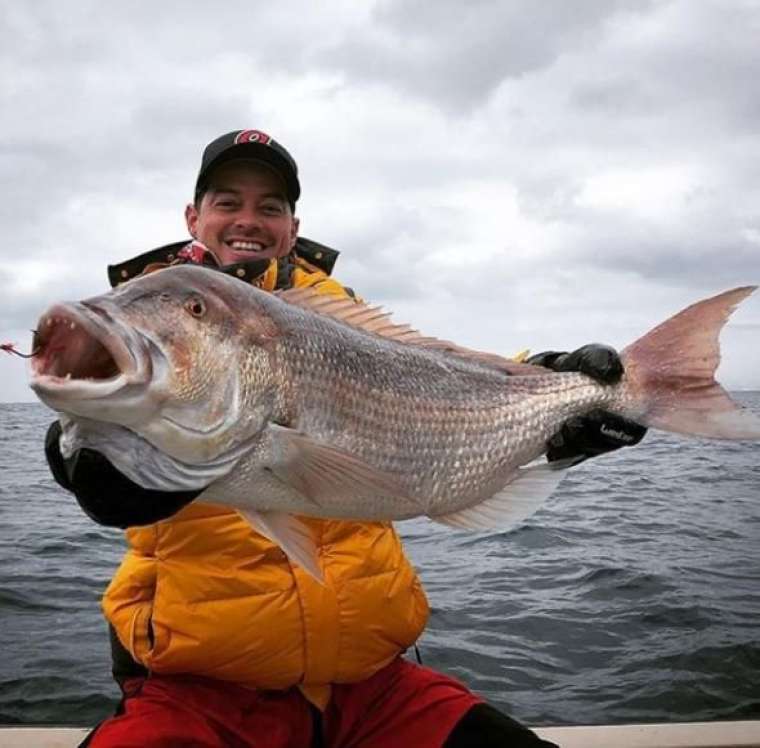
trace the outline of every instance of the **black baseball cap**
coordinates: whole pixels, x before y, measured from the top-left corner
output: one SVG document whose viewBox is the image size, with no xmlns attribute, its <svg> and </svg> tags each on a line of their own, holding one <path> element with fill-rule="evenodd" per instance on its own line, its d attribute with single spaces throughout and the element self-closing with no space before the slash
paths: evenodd
<svg viewBox="0 0 760 748">
<path fill-rule="evenodd" d="M 231 131 L 210 142 L 204 150 L 200 169 L 196 183 L 195 194 L 196 203 L 208 187 L 208 178 L 213 168 L 227 161 L 242 158 L 256 159 L 268 164 L 283 178 L 286 188 L 286 195 L 292 210 L 300 195 L 300 186 L 297 174 L 297 165 L 286 149 L 265 132 L 253 129 Z"/>
</svg>

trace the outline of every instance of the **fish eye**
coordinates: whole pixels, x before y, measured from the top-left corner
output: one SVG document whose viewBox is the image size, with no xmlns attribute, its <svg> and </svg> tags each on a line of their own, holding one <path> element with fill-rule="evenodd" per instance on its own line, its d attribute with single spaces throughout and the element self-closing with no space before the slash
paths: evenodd
<svg viewBox="0 0 760 748">
<path fill-rule="evenodd" d="M 199 297 L 194 297 L 187 301 L 185 305 L 186 308 L 191 315 L 197 318 L 204 316 L 206 312 L 206 305 L 203 299 Z"/>
</svg>

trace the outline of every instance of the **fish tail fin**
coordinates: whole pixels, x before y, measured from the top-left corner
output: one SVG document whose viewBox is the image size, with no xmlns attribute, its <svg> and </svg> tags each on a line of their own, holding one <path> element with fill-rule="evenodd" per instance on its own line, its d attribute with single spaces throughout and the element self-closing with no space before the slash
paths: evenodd
<svg viewBox="0 0 760 748">
<path fill-rule="evenodd" d="M 736 307 L 758 287 L 737 288 L 693 304 L 655 328 L 621 352 L 629 396 L 638 421 L 646 425 L 671 432 L 721 439 L 760 439 L 760 418 L 735 403 L 714 378 L 720 359 L 719 333 Z"/>
</svg>

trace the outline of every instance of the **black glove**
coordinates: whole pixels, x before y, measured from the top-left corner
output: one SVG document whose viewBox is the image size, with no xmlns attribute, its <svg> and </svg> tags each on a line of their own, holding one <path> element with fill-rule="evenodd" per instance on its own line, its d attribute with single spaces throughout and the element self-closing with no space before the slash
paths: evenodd
<svg viewBox="0 0 760 748">
<path fill-rule="evenodd" d="M 646 428 L 621 416 L 598 409 L 585 415 L 572 418 L 565 422 L 558 433 L 547 442 L 547 459 L 551 461 L 576 458 L 580 461 L 626 446 L 638 444 L 647 432 Z M 619 356 L 613 348 L 598 344 L 588 344 L 570 353 L 550 351 L 537 354 L 527 359 L 527 363 L 546 367 L 555 371 L 574 371 L 586 374 L 602 384 L 616 384 L 623 376 L 623 366 Z"/>
<path fill-rule="evenodd" d="M 203 490 L 168 492 L 142 488 L 122 474 L 99 452 L 86 448 L 79 449 L 70 458 L 64 459 L 59 448 L 61 429 L 60 423 L 56 420 L 48 429 L 45 441 L 45 452 L 49 467 L 56 481 L 64 488 L 74 494 L 80 506 L 87 515 L 96 522 L 103 525 L 122 528 L 151 524 L 171 516 L 198 496 Z"/>
</svg>

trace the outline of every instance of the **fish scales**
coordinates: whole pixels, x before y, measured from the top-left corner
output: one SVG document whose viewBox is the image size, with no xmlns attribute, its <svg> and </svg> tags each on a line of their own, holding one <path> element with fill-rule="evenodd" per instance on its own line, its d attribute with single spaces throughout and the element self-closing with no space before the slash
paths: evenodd
<svg viewBox="0 0 760 748">
<path fill-rule="evenodd" d="M 267 311 L 283 334 L 273 354 L 278 380 L 289 398 L 284 399 L 283 424 L 347 451 L 395 478 L 410 496 L 425 502 L 428 512 L 441 514 L 470 505 L 493 487 L 493 473 L 502 474 L 541 455 L 546 441 L 565 419 L 611 401 L 611 390 L 579 374 L 515 377 L 491 367 L 437 350 L 428 350 L 369 335 L 331 319 L 308 314 L 299 309 L 275 304 Z M 389 513 L 378 495 L 377 506 L 365 508 L 369 519 L 384 519 Z M 326 516 L 352 511 L 344 506 L 332 505 L 322 508 Z"/>
</svg>

